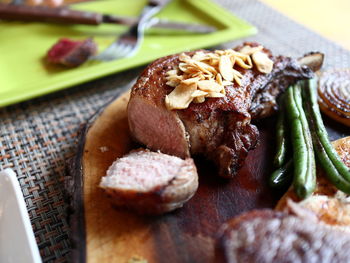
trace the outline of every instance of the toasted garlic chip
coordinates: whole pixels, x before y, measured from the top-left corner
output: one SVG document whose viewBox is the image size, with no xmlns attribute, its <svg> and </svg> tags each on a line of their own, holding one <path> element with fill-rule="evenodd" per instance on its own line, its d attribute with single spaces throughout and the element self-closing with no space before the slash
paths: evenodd
<svg viewBox="0 0 350 263">
<path fill-rule="evenodd" d="M 273 67 L 273 61 L 268 57 L 266 53 L 260 52 L 254 52 L 256 53 L 252 54 L 252 58 L 257 68 L 261 73 L 265 73 L 266 74 L 271 72 Z"/>
<path fill-rule="evenodd" d="M 241 68 L 246 69 L 251 69 L 253 67 L 252 62 L 250 58 L 250 56 L 247 56 L 244 58 L 237 57 L 235 61 L 235 64 L 239 65 Z"/>
<path fill-rule="evenodd" d="M 186 85 L 180 84 L 168 95 L 165 98 L 165 104 L 168 110 L 179 109 L 184 109 L 188 107 L 191 102 L 192 102 L 193 98 L 192 96 L 193 92 L 197 90 L 197 85 L 194 84 L 190 85 Z"/>
<path fill-rule="evenodd" d="M 199 90 L 195 90 L 192 94 L 191 97 L 193 98 L 206 96 L 208 93 L 208 92 L 203 91 Z"/>
<path fill-rule="evenodd" d="M 239 52 L 250 56 L 251 55 L 256 52 L 262 51 L 263 50 L 263 46 L 253 47 L 247 45 L 245 46 L 239 50 Z"/>
<path fill-rule="evenodd" d="M 201 97 L 197 97 L 193 99 L 193 102 L 196 103 L 203 103 L 205 100 L 205 96 L 199 96 Z"/>
<path fill-rule="evenodd" d="M 213 52 L 209 52 L 197 51 L 192 57 L 184 53 L 179 55 L 180 62 L 177 68 L 168 71 L 166 75 L 167 85 L 175 88 L 170 94 L 166 96 L 165 101 L 166 106 L 169 110 L 176 109 L 186 109 L 192 101 L 195 103 L 202 103 L 208 98 L 223 98 L 226 94 L 225 87 L 237 85 L 241 87 L 243 78 L 242 69 L 250 69 L 254 66 L 262 73 L 271 73 L 273 66 L 273 61 L 269 59 L 268 55 L 263 52 L 263 46 L 252 47 L 248 45 L 237 51 L 232 49 L 222 50 L 217 50 Z"/>
<path fill-rule="evenodd" d="M 195 84 L 197 85 L 198 81 L 200 81 L 200 78 L 199 77 L 196 77 L 192 78 L 186 79 L 182 81 L 182 84 L 188 85 Z"/>
<path fill-rule="evenodd" d="M 222 77 L 220 73 L 218 73 L 215 78 L 216 82 L 220 85 L 222 86 L 223 84 Z"/>
<path fill-rule="evenodd" d="M 200 90 L 210 92 L 220 92 L 223 88 L 223 86 L 222 86 L 213 80 L 201 80 L 203 81 L 198 81 L 197 85 Z"/>
<path fill-rule="evenodd" d="M 179 56 L 179 60 L 183 62 L 185 62 L 191 60 L 191 57 L 184 53 L 181 53 Z"/>
<path fill-rule="evenodd" d="M 221 93 L 215 92 L 209 92 L 208 95 L 208 97 L 214 98 L 218 98 L 225 97 L 225 95 Z"/>
<path fill-rule="evenodd" d="M 233 68 L 233 64 L 229 56 L 225 55 L 224 55 L 220 57 L 219 64 L 219 70 L 223 78 L 228 81 L 233 81 L 234 77 Z"/>
</svg>

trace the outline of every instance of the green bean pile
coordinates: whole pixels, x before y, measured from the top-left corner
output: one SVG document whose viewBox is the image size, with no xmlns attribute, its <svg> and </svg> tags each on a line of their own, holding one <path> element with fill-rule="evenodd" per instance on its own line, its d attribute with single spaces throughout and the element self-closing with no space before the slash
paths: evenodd
<svg viewBox="0 0 350 263">
<path fill-rule="evenodd" d="M 350 170 L 340 159 L 337 153 L 328 139 L 328 134 L 324 126 L 318 104 L 317 99 L 317 80 L 312 79 L 307 81 L 301 81 L 287 89 L 282 106 L 285 106 L 280 111 L 277 123 L 277 152 L 275 157 L 274 164 L 277 170 L 273 172 L 270 178 L 270 185 L 277 188 L 284 187 L 292 182 L 295 193 L 302 199 L 306 198 L 312 194 L 316 186 L 316 174 L 315 155 L 316 155 L 318 163 L 323 169 L 330 182 L 343 192 L 350 194 Z M 288 141 L 289 137 L 292 143 L 293 155 L 288 161 Z M 290 136 L 285 132 L 290 129 Z"/>
</svg>

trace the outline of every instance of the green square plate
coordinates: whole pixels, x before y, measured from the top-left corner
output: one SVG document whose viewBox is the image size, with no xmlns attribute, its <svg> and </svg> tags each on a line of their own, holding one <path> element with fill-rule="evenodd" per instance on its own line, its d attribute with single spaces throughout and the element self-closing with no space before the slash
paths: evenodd
<svg viewBox="0 0 350 263">
<path fill-rule="evenodd" d="M 132 58 L 116 60 L 111 62 L 88 62 L 77 68 L 67 69 L 46 64 L 44 58 L 47 51 L 59 38 L 64 37 L 76 39 L 82 39 L 93 36 L 101 51 L 110 44 L 118 34 L 122 33 L 126 28 L 120 25 L 104 25 L 96 26 L 74 25 L 59 25 L 35 23 L 5 22 L 0 22 L 0 107 L 49 93 L 81 83 L 147 63 L 159 57 L 178 52 L 213 46 L 217 44 L 244 37 L 256 33 L 256 29 L 252 26 L 223 9 L 209 0 L 174 0 L 159 13 L 158 17 L 176 21 L 205 24 L 214 26 L 218 29 L 215 33 L 201 35 L 160 29 L 148 29 L 144 42 L 138 53 Z M 74 8 L 84 10 L 132 16 L 136 16 L 145 4 L 145 0 L 114 1 L 99 1 L 77 4 Z"/>
</svg>

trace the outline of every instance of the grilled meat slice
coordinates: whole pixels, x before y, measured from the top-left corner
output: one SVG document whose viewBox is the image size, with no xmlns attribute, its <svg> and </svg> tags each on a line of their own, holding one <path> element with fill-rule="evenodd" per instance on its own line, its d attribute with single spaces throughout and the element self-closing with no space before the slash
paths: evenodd
<svg viewBox="0 0 350 263">
<path fill-rule="evenodd" d="M 189 158 L 184 160 L 175 156 L 171 156 L 157 152 L 153 152 L 146 150 L 138 150 L 130 153 L 123 157 L 116 160 L 109 168 L 106 176 L 102 178 L 100 185 L 112 199 L 112 201 L 115 205 L 128 208 L 139 213 L 148 214 L 159 214 L 171 211 L 180 207 L 193 196 L 198 187 L 198 175 L 193 160 Z"/>
<path fill-rule="evenodd" d="M 214 161 L 220 168 L 220 175 L 224 177 L 232 177 L 242 165 L 249 151 L 256 146 L 259 134 L 257 128 L 251 124 L 252 115 L 256 118 L 265 117 L 273 111 L 267 109 L 267 104 L 271 108 L 275 108 L 275 99 L 288 85 L 299 79 L 312 78 L 313 72 L 308 68 L 300 65 L 292 59 L 287 57 L 274 57 L 268 49 L 263 50 L 274 62 L 274 67 L 271 73 L 263 74 L 255 69 L 240 69 L 240 73 L 243 75 L 241 87 L 236 83 L 225 87 L 226 96 L 222 98 L 209 98 L 203 103 L 191 103 L 187 109 L 170 111 L 166 109 L 164 101 L 166 96 L 174 89 L 166 84 L 166 72 L 176 67 L 179 63 L 179 54 L 161 58 L 152 63 L 145 69 L 132 89 L 128 110 L 129 128 L 135 139 L 153 150 L 160 150 L 165 153 L 185 158 L 193 154 L 201 154 Z M 245 45 L 257 46 L 257 43 L 245 43 Z M 192 56 L 195 52 L 188 52 Z"/>
<path fill-rule="evenodd" d="M 262 263 L 277 262 L 282 263 L 287 262 L 316 263 L 325 263 L 350 262 L 350 235 L 341 231 L 336 230 L 321 224 L 283 213 L 270 210 L 253 210 L 237 217 L 224 224 L 219 231 L 216 253 L 216 262 L 228 262 L 232 263 L 247 262 L 253 263 L 256 262 Z"/>
<path fill-rule="evenodd" d="M 97 46 L 94 41 L 90 38 L 82 41 L 75 41 L 65 38 L 58 41 L 55 45 L 51 47 L 47 54 L 47 59 L 49 63 L 57 64 L 69 67 L 76 67 L 80 65 L 86 61 L 90 56 L 94 55 L 97 51 Z"/>
</svg>

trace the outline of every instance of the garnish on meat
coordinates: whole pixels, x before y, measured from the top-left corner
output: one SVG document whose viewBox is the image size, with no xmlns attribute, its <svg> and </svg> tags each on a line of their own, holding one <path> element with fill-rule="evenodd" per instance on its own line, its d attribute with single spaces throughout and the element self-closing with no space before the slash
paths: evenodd
<svg viewBox="0 0 350 263">
<path fill-rule="evenodd" d="M 273 62 L 263 50 L 263 46 L 252 47 L 248 45 L 241 48 L 238 52 L 232 49 L 222 50 L 218 50 L 211 52 L 197 51 L 191 56 L 184 53 L 179 55 L 180 63 L 174 68 L 166 73 L 167 85 L 175 88 L 170 94 L 165 96 L 165 104 L 168 110 L 181 109 L 186 109 L 192 101 L 196 103 L 200 103 L 204 102 L 206 98 L 221 98 L 226 95 L 225 86 L 231 86 L 234 82 L 240 86 L 243 76 L 238 69 L 252 69 L 254 65 L 259 72 L 267 74 L 271 72 L 273 67 Z"/>
<path fill-rule="evenodd" d="M 130 153 L 121 158 L 117 159 L 109 168 L 106 176 L 102 178 L 100 185 L 112 199 L 112 202 L 118 206 L 125 207 L 140 213 L 151 214 L 159 214 L 171 211 L 180 207 L 193 196 L 197 189 L 198 185 L 198 177 L 195 165 L 191 158 L 183 160 L 177 157 L 146 150 L 138 150 Z"/>
<path fill-rule="evenodd" d="M 90 38 L 82 41 L 74 41 L 66 38 L 62 38 L 56 43 L 50 49 L 47 54 L 47 60 L 49 63 L 61 65 L 68 67 L 76 67 L 84 63 L 86 60 L 97 52 L 97 46 L 94 41 Z"/>
</svg>

